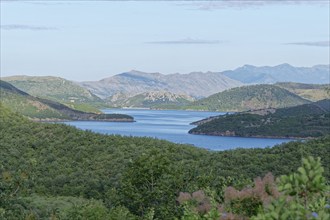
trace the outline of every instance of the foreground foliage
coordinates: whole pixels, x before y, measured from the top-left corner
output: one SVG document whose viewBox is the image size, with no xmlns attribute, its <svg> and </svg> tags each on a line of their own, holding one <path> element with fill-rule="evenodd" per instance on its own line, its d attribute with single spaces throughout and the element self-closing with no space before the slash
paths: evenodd
<svg viewBox="0 0 330 220">
<path fill-rule="evenodd" d="M 330 219 L 330 189 L 323 176 L 324 169 L 321 165 L 320 158 L 316 160 L 312 157 L 302 159 L 302 166 L 298 168 L 298 172 L 291 174 L 281 176 L 277 181 L 277 185 L 274 181 L 272 174 L 267 174 L 263 179 L 259 178 L 255 179 L 254 186 L 245 188 L 240 191 L 232 187 L 228 187 L 225 192 L 225 198 L 221 205 L 213 202 L 212 206 L 204 206 L 205 201 L 212 200 L 212 198 L 208 198 L 201 192 L 195 192 L 192 197 L 188 197 L 181 193 L 178 200 L 185 205 L 185 211 L 183 219 L 201 219 L 214 220 L 218 219 L 225 220 L 233 219 L 238 220 L 250 219 L 255 220 L 284 220 L 297 219 L 301 220 L 316 219 Z M 201 200 L 201 196 L 195 198 L 196 193 L 203 195 Z M 197 201 L 198 203 L 193 203 L 190 201 Z M 201 209 L 202 203 L 205 208 Z"/>
<path fill-rule="evenodd" d="M 214 208 L 215 203 L 226 201 L 225 194 L 227 186 L 232 186 L 239 190 L 252 183 L 253 177 L 262 176 L 270 172 L 275 176 L 290 174 L 300 166 L 301 158 L 310 155 L 323 158 L 324 176 L 327 182 L 330 178 L 330 136 L 304 142 L 294 142 L 264 149 L 240 149 L 218 152 L 213 152 L 185 145 L 181 145 L 150 138 L 125 137 L 110 135 L 103 135 L 81 130 L 61 124 L 49 124 L 32 122 L 0 105 L 0 218 L 9 219 L 154 219 L 167 219 L 182 218 L 185 214 L 185 207 L 177 205 L 177 198 L 181 192 L 193 192 L 208 189 L 215 199 L 205 203 Z M 208 212 L 204 215 L 214 215 Z"/>
</svg>

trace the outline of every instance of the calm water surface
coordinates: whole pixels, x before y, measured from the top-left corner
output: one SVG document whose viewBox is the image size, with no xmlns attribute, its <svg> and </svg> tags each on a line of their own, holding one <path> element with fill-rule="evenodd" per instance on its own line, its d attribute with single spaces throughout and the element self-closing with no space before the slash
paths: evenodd
<svg viewBox="0 0 330 220">
<path fill-rule="evenodd" d="M 145 136 L 168 140 L 177 143 L 190 144 L 199 147 L 214 150 L 223 150 L 237 148 L 263 148 L 269 146 L 273 146 L 285 142 L 291 141 L 292 139 L 247 138 L 233 137 L 224 137 L 214 136 L 196 135 L 188 134 L 188 131 L 195 126 L 189 124 L 192 122 L 212 116 L 215 116 L 224 113 L 214 112 L 186 111 L 172 110 L 159 110 L 125 109 L 104 109 L 104 113 L 116 113 L 127 114 L 133 116 L 136 122 L 132 123 L 118 122 L 79 121 L 65 122 L 67 124 L 72 125 L 78 128 L 91 130 L 95 132 L 110 134 L 116 134 L 128 136 Z"/>
</svg>

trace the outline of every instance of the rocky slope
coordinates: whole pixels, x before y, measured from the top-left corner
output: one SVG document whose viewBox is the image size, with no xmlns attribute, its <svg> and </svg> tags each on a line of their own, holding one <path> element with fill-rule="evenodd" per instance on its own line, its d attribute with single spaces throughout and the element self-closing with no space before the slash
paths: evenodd
<svg viewBox="0 0 330 220">
<path fill-rule="evenodd" d="M 91 91 L 98 96 L 102 98 L 106 98 L 114 95 L 118 93 L 128 94 L 129 97 L 150 91 L 166 91 L 177 94 L 184 94 L 195 97 L 205 97 L 224 90 L 242 85 L 242 83 L 232 79 L 220 73 L 209 72 L 205 73 L 199 72 L 195 72 L 187 74 L 175 74 L 165 75 L 158 73 L 146 73 L 132 70 L 132 71 L 120 74 L 98 81 L 88 82 L 82 82 L 81 85 Z"/>
<path fill-rule="evenodd" d="M 193 97 L 187 95 L 181 94 L 176 94 L 164 91 L 153 91 L 151 92 L 147 92 L 136 95 L 132 97 L 127 97 L 122 94 L 118 94 L 111 97 L 107 99 L 107 103 L 112 106 L 117 107 L 132 107 L 153 108 L 171 108 L 171 106 L 176 108 L 182 106 L 189 104 L 195 100 Z"/>
</svg>

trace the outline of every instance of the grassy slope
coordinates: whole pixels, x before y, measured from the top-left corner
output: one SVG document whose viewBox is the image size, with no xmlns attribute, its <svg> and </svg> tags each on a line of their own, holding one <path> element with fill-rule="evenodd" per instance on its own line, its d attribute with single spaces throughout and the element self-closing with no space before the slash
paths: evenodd
<svg viewBox="0 0 330 220">
<path fill-rule="evenodd" d="M 330 134 L 330 100 L 325 100 L 314 103 L 287 108 L 277 109 L 275 113 L 262 116 L 256 114 L 244 113 L 221 116 L 200 125 L 188 131 L 191 133 L 230 136 L 241 136 L 245 137 L 256 136 L 279 137 L 300 137 L 304 138 L 309 137 L 318 137 L 326 134 Z"/>
<path fill-rule="evenodd" d="M 28 93 L 33 96 L 51 100 L 59 102 L 68 106 L 74 109 L 87 112 L 95 112 L 99 113 L 100 111 L 93 106 L 104 106 L 103 100 L 96 96 L 86 89 L 68 80 L 62 78 L 49 76 L 45 77 L 19 76 L 13 76 L 11 77 L 3 77 L 2 79 L 10 83 L 19 89 Z"/>
<path fill-rule="evenodd" d="M 247 86 L 239 87 L 228 90 L 215 94 L 203 99 L 199 100 L 195 102 L 190 106 L 186 107 L 186 109 L 208 110 L 213 111 L 220 111 L 231 112 L 244 111 L 253 109 L 276 108 L 280 108 L 294 106 L 310 102 L 286 90 L 276 86 L 270 85 L 255 85 L 251 86 Z"/>
<path fill-rule="evenodd" d="M 329 90 L 330 88 L 329 84 L 325 84 L 321 85 L 317 84 L 309 84 L 297 83 L 293 83 L 289 82 L 291 83 L 276 83 L 275 85 L 288 90 L 289 91 L 308 100 L 313 101 L 317 101 L 330 98 L 330 95 L 327 89 Z"/>
<path fill-rule="evenodd" d="M 37 99 L 17 89 L 8 83 L 4 82 L 5 81 L 0 81 L 0 100 L 5 106 L 9 107 L 12 111 L 17 112 L 21 114 L 31 118 L 47 119 L 70 119 L 70 117 L 53 108 L 48 105 L 41 102 Z"/>
<path fill-rule="evenodd" d="M 7 106 L 13 111 L 18 112 L 26 116 L 34 119 L 53 120 L 61 119 L 70 120 L 126 120 L 126 119 L 130 120 L 134 119 L 130 116 L 121 114 L 100 114 L 88 113 L 72 109 L 58 102 L 34 97 L 18 89 L 7 82 L 0 80 L 0 99 L 3 104 Z"/>
</svg>

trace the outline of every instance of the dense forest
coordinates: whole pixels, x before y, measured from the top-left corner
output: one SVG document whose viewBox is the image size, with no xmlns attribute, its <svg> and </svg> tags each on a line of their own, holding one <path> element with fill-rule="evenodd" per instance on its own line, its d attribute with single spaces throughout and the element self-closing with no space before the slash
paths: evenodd
<svg viewBox="0 0 330 220">
<path fill-rule="evenodd" d="M 319 137 L 330 133 L 330 99 L 315 102 L 310 104 L 306 104 L 293 107 L 277 109 L 270 109 L 262 111 L 252 111 L 225 115 L 211 118 L 197 122 L 198 126 L 190 130 L 189 133 L 196 134 L 201 134 L 227 136 L 258 137 L 291 137 L 300 138 Z"/>
<path fill-rule="evenodd" d="M 308 141 L 298 141 L 263 149 L 240 149 L 216 152 L 150 138 L 126 137 L 115 135 L 104 135 L 78 129 L 65 125 L 32 122 L 20 115 L 11 111 L 0 104 L 0 117 L 0 218 L 5 219 L 168 219 L 219 219 L 219 217 L 208 218 L 214 211 L 212 204 L 228 204 L 222 207 L 222 213 L 228 213 L 228 220 L 231 215 L 250 216 L 263 214 L 256 211 L 263 204 L 248 197 L 242 200 L 230 199 L 230 187 L 234 187 L 237 193 L 245 190 L 246 186 L 254 187 L 258 184 L 252 179 L 265 176 L 269 171 L 276 177 L 283 175 L 289 175 L 306 163 L 318 169 L 316 173 L 319 180 L 315 187 L 321 185 L 321 188 L 314 189 L 313 193 L 321 192 L 324 182 L 330 182 L 330 136 Z M 204 205 L 210 207 L 197 213 L 195 209 L 187 206 L 188 203 L 193 205 Z M 302 164 L 301 159 L 310 156 L 323 158 L 318 162 L 311 159 Z M 242 213 L 250 209 L 247 205 L 253 204 L 254 212 Z M 324 205 L 316 209 L 320 215 Z M 324 174 L 320 167 L 324 166 Z M 219 214 L 217 208 L 215 216 Z M 251 201 L 246 203 L 241 201 Z"/>
</svg>

